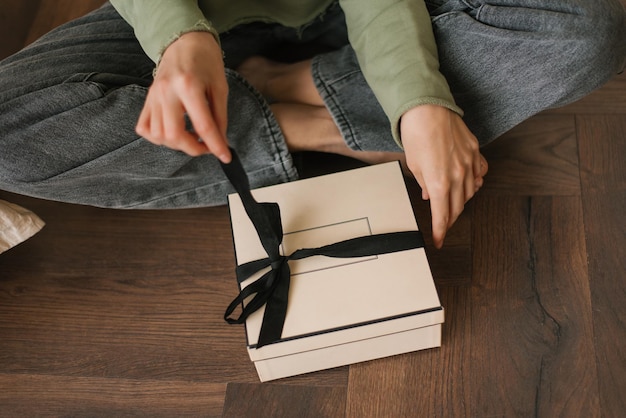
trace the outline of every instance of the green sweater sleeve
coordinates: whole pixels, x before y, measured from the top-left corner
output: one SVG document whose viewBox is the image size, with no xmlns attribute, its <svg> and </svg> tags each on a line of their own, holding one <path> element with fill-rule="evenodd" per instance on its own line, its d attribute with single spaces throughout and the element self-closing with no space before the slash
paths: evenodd
<svg viewBox="0 0 626 418">
<path fill-rule="evenodd" d="M 339 0 L 345 13 L 350 42 L 355 51 L 364 76 L 377 98 L 390 121 L 394 138 L 401 145 L 399 124 L 402 114 L 416 106 L 426 104 L 434 104 L 446 107 L 462 115 L 462 111 L 455 103 L 446 80 L 439 70 L 438 54 L 430 19 L 426 6 L 422 0 L 380 0 L 370 1 L 364 4 L 363 0 Z"/>
<path fill-rule="evenodd" d="M 206 18 L 198 6 L 197 0 L 109 0 L 118 12 L 133 28 L 137 38 L 145 52 L 155 63 L 159 62 L 161 55 L 169 45 L 184 33 L 195 31 L 204 31 L 212 33 L 219 42 L 218 33 Z"/>
</svg>

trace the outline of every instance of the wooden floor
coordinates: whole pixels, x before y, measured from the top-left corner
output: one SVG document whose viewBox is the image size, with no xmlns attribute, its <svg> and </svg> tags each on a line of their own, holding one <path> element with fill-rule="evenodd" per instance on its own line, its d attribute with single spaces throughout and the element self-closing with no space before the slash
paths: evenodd
<svg viewBox="0 0 626 418">
<path fill-rule="evenodd" d="M 243 328 L 224 324 L 222 311 L 236 292 L 231 236 L 226 207 L 172 211 L 115 211 L 48 202 L 0 192 L 0 198 L 31 208 L 48 223 L 41 234 L 0 256 L 0 416 L 105 416 L 316 417 L 623 417 L 626 412 L 626 190 L 626 75 L 621 75 L 589 97 L 566 108 L 535 116 L 484 151 L 491 165 L 485 188 L 471 201 L 442 251 L 427 248 L 446 315 L 443 347 L 261 384 L 244 348 Z M 0 53 L 5 56 L 59 23 L 88 11 L 102 1 L 56 0 L 0 0 Z M 327 169 L 351 167 L 352 162 L 310 155 L 301 161 L 309 176 Z M 428 208 L 409 185 L 421 226 L 428 230 Z"/>
</svg>

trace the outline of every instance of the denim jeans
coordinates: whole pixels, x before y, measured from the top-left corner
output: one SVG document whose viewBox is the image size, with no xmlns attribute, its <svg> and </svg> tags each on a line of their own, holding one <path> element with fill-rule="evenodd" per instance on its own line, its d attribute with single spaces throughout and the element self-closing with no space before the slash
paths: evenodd
<svg viewBox="0 0 626 418">
<path fill-rule="evenodd" d="M 153 145 L 135 133 L 134 128 L 152 80 L 153 63 L 142 51 L 131 28 L 108 3 L 104 7 L 58 28 L 16 54 L 0 62 L 0 189 L 46 199 L 114 208 L 182 208 L 223 204 L 231 188 L 214 156 L 190 157 L 180 152 Z M 537 112 L 574 101 L 606 82 L 623 68 L 625 52 L 624 10 L 618 0 L 428 0 L 441 66 L 459 106 L 464 109 L 466 123 L 484 145 Z M 238 152 L 253 188 L 298 179 L 298 174 L 279 127 L 266 100 L 232 69 L 248 56 L 256 54 L 270 55 L 290 50 L 292 58 L 302 51 L 315 51 L 312 68 L 313 79 L 347 144 L 355 150 L 400 151 L 393 139 L 388 120 L 361 73 L 353 50 L 349 47 L 342 10 L 335 4 L 321 17 L 300 28 L 287 28 L 272 24 L 249 24 L 221 35 L 229 87 L 229 142 Z"/>
</svg>

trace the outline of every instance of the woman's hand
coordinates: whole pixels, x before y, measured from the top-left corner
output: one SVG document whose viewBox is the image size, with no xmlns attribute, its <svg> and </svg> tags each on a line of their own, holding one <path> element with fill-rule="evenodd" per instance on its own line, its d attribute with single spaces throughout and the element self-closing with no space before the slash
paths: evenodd
<svg viewBox="0 0 626 418">
<path fill-rule="evenodd" d="M 444 107 L 433 105 L 422 105 L 409 110 L 402 116 L 400 128 L 408 166 L 422 188 L 422 198 L 431 200 L 432 228 L 433 240 L 436 247 L 441 248 L 446 233 L 462 212 L 465 204 L 478 190 L 483 185 L 483 179 L 488 169 L 487 162 L 480 153 L 478 141 L 469 130 L 459 115 Z"/>
<path fill-rule="evenodd" d="M 226 138 L 228 86 L 225 75 L 221 50 L 213 35 L 207 32 L 191 32 L 183 35 L 169 46 L 163 54 L 153 83 L 148 92 L 147 97 L 136 127 L 137 133 L 153 143 L 182 151 L 192 156 L 212 153 L 225 163 L 230 162 L 231 157 Z M 185 125 L 185 114 L 190 119 L 194 132 L 189 132 Z"/>
</svg>

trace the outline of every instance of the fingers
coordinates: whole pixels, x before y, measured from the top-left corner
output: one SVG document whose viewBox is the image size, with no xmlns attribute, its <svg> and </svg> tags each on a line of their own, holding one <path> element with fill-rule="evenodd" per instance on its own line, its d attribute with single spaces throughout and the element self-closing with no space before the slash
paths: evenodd
<svg viewBox="0 0 626 418">
<path fill-rule="evenodd" d="M 205 89 L 199 90 L 195 89 L 179 96 L 173 94 L 170 98 L 166 93 L 158 98 L 150 97 L 150 92 L 138 121 L 136 128 L 138 134 L 155 144 L 164 146 L 187 153 L 188 155 L 195 156 L 211 153 L 216 155 L 223 163 L 229 163 L 231 158 L 225 136 L 227 123 L 226 118 L 226 104 L 217 103 L 212 108 L 203 93 Z M 185 113 L 188 115 L 195 133 L 189 132 L 185 124 Z"/>
<path fill-rule="evenodd" d="M 212 104 L 211 109 L 213 118 L 223 138 L 226 138 L 227 128 L 227 111 L 228 89 L 226 85 L 224 89 L 219 85 L 214 87 L 213 91 L 207 91 L 207 96 Z"/>
<path fill-rule="evenodd" d="M 435 247 L 439 249 L 442 248 L 447 230 L 451 219 L 450 216 L 450 202 L 448 193 L 445 193 L 439 196 L 435 195 L 431 195 L 430 204 L 431 202 L 432 226 L 432 236 Z"/>
<path fill-rule="evenodd" d="M 474 183 L 473 176 L 462 176 L 462 178 L 450 184 L 443 182 L 433 188 L 431 185 L 430 199 L 432 222 L 432 232 L 433 242 L 436 248 L 441 248 L 448 230 L 451 228 L 463 211 L 465 204 L 474 194 Z"/>
<path fill-rule="evenodd" d="M 209 151 L 204 144 L 199 143 L 196 135 L 194 135 L 186 130 L 184 118 L 184 110 L 181 104 L 174 101 L 168 103 L 163 100 L 147 100 L 139 119 L 136 128 L 137 133 L 151 142 L 157 145 L 166 146 L 173 149 L 179 150 L 193 156 L 205 154 Z"/>
<path fill-rule="evenodd" d="M 464 199 L 463 204 L 470 200 L 479 189 L 478 182 L 479 180 L 482 181 L 482 177 L 475 177 L 473 173 L 468 172 L 464 177 L 463 182 L 463 195 Z"/>
<path fill-rule="evenodd" d="M 474 193 L 478 192 L 479 189 L 483 186 L 484 182 L 484 177 L 487 173 L 488 169 L 488 165 L 487 162 L 481 153 L 479 156 L 480 156 L 479 168 L 478 172 L 475 172 L 475 178 L 474 180 L 475 184 Z"/>
<path fill-rule="evenodd" d="M 420 186 L 421 190 L 422 199 L 425 200 L 429 200 L 430 196 L 428 192 L 427 185 L 423 178 L 423 177 L 420 170 L 415 168 L 408 167 L 417 181 Z"/>
<path fill-rule="evenodd" d="M 467 176 L 461 177 L 461 181 L 449 182 L 442 177 L 431 179 L 427 177 L 425 180 L 420 171 L 415 170 L 414 174 L 422 190 L 422 198 L 425 200 L 430 200 L 430 204 L 433 242 L 436 248 L 441 248 L 448 230 L 454 223 L 463 211 L 466 200 Z M 473 176 L 470 176 L 470 183 L 472 190 L 474 186 Z"/>
<path fill-rule="evenodd" d="M 487 174 L 488 170 L 488 164 L 486 160 L 482 154 L 480 154 L 480 160 L 481 158 L 480 167 L 481 165 L 480 177 L 484 177 Z"/>
<path fill-rule="evenodd" d="M 181 93 L 175 90 L 166 92 L 150 91 L 138 121 L 136 129 L 137 133 L 153 143 L 184 152 L 192 156 L 196 156 L 209 153 L 215 154 L 221 160 L 227 164 L 230 160 L 230 152 L 225 138 L 226 128 L 226 106 L 216 102 L 213 113 L 203 89 L 194 88 Z M 188 115 L 195 133 L 189 132 L 185 125 L 185 112 Z"/>
<path fill-rule="evenodd" d="M 416 178 L 422 189 L 422 198 L 430 199 L 432 222 L 432 232 L 433 242 L 436 248 L 441 248 L 448 230 L 449 230 L 463 212 L 465 204 L 473 197 L 482 184 L 483 180 L 482 176 L 486 169 L 480 167 L 487 165 L 480 162 L 481 156 L 476 164 L 467 159 L 465 164 L 462 160 L 457 160 L 456 164 L 451 164 L 449 169 L 431 174 L 426 176 L 416 169 Z M 475 177 L 475 167 L 478 167 L 477 177 Z"/>
<path fill-rule="evenodd" d="M 212 34 L 201 32 L 192 32 L 183 35 L 170 45 L 163 54 L 157 74 L 148 92 L 145 103 L 136 126 L 136 132 L 151 142 L 184 152 L 192 156 L 213 153 L 224 163 L 230 162 L 231 157 L 226 138 L 227 124 L 227 106 L 228 86 L 221 57 L 221 49 Z M 187 115 L 192 126 L 191 133 L 186 124 Z"/>
<path fill-rule="evenodd" d="M 487 171 L 487 162 L 480 153 L 477 139 L 470 131 L 459 116 L 447 109 L 424 105 L 411 109 L 401 117 L 401 133 L 408 166 L 422 188 L 422 198 L 430 199 L 432 219 L 432 234 L 435 247 L 441 248 L 447 231 L 458 218 L 464 209 L 465 203 L 470 200 L 483 184 L 483 178 Z"/>
<path fill-rule="evenodd" d="M 220 105 L 217 103 L 211 103 L 211 108 L 203 91 L 192 91 L 188 96 L 183 104 L 186 110 L 197 136 L 202 139 L 203 144 L 209 152 L 217 156 L 222 162 L 226 163 L 230 162 L 230 154 L 225 137 L 225 121 L 222 122 L 223 126 L 220 126 L 218 120 L 214 117 L 215 113 L 225 120 L 226 111 L 217 109 Z"/>
</svg>

